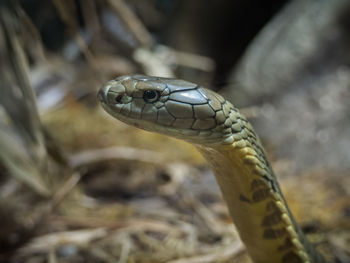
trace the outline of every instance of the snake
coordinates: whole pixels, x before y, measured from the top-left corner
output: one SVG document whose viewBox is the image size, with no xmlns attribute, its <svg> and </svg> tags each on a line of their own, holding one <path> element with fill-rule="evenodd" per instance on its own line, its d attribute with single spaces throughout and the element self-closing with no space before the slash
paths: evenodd
<svg viewBox="0 0 350 263">
<path fill-rule="evenodd" d="M 326 263 L 325 259 L 307 239 L 296 222 L 287 204 L 260 140 L 250 123 L 233 104 L 217 93 L 191 82 L 179 79 L 139 75 L 129 75 L 118 77 L 107 82 L 99 91 L 97 96 L 104 110 L 115 118 L 127 124 L 149 131 L 154 132 L 184 140 L 194 145 L 207 161 L 213 172 L 234 223 L 250 257 L 256 263 Z"/>
</svg>

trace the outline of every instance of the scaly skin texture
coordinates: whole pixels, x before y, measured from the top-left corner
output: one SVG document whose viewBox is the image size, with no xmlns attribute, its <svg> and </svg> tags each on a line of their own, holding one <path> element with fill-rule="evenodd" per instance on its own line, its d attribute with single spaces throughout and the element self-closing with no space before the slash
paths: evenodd
<svg viewBox="0 0 350 263">
<path fill-rule="evenodd" d="M 239 112 L 232 104 L 216 93 L 189 82 L 181 80 L 136 75 L 134 76 L 124 76 L 110 81 L 100 90 L 98 97 L 104 109 L 114 117 L 126 123 L 146 130 L 160 133 L 185 140 L 195 145 L 209 163 L 213 170 L 229 209 L 230 214 L 249 253 L 255 263 L 321 263 L 326 262 L 323 258 L 305 238 L 295 221 L 287 205 L 260 141 L 249 122 Z"/>
</svg>

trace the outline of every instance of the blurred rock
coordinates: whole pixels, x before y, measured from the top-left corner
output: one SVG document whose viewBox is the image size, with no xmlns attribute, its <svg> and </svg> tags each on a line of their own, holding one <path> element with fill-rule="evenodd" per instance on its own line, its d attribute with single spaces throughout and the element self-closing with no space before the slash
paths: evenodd
<svg viewBox="0 0 350 263">
<path fill-rule="evenodd" d="M 232 101 L 238 106 L 259 105 L 261 109 L 259 118 L 253 121 L 261 137 L 271 143 L 276 150 L 277 158 L 295 159 L 299 169 L 315 166 L 341 170 L 349 168 L 350 152 L 350 108 L 349 104 L 350 94 L 350 48 L 349 41 L 350 29 L 349 25 L 350 9 L 350 1 L 342 0 L 329 1 L 325 0 L 318 1 L 312 0 L 296 0 L 287 5 L 260 33 L 252 43 L 234 72 L 230 80 L 231 85 L 225 89 Z"/>
</svg>

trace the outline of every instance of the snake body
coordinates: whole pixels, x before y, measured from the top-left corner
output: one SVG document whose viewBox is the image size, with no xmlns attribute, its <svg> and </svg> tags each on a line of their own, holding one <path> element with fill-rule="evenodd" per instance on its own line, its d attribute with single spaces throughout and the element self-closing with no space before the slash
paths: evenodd
<svg viewBox="0 0 350 263">
<path fill-rule="evenodd" d="M 215 175 L 234 222 L 251 258 L 257 263 L 321 263 L 326 262 L 323 258 L 307 240 L 296 223 L 288 207 L 261 143 L 252 126 L 240 112 L 228 101 L 219 94 L 201 87 L 196 84 L 182 80 L 138 75 L 132 76 L 123 76 L 110 81 L 104 85 L 99 92 L 98 97 L 104 109 L 110 114 L 119 120 L 142 129 L 167 135 L 185 140 L 195 145 L 209 163 Z"/>
</svg>

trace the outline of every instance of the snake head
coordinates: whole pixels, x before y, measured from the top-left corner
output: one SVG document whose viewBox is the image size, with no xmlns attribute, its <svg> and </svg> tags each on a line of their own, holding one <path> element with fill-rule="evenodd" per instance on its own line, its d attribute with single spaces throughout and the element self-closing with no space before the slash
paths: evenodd
<svg viewBox="0 0 350 263">
<path fill-rule="evenodd" d="M 98 93 L 98 97 L 104 109 L 110 114 L 121 121 L 134 126 L 150 131 L 156 132 L 190 141 L 194 143 L 200 143 L 204 141 L 213 142 L 217 142 L 223 138 L 223 130 L 232 124 L 229 120 L 230 114 L 234 109 L 231 103 L 227 102 L 223 97 L 216 93 L 201 87 L 196 84 L 184 80 L 138 75 L 133 76 L 123 76 L 110 81 L 105 84 Z"/>
</svg>

